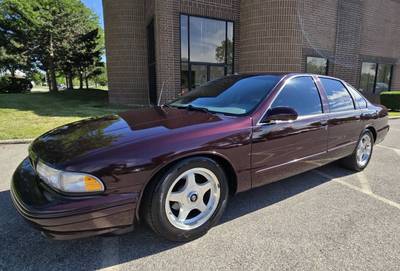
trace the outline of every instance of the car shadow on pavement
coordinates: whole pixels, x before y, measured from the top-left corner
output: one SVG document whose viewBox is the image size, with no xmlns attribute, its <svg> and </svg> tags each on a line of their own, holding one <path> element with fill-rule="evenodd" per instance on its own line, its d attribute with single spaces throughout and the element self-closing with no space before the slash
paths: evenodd
<svg viewBox="0 0 400 271">
<path fill-rule="evenodd" d="M 90 270 L 108 267 L 138 259 L 172 249 L 183 244 L 167 241 L 155 235 L 146 226 L 140 225 L 132 232 L 121 236 L 107 237 L 96 237 L 78 240 L 64 241 L 51 240 L 44 237 L 36 230 L 30 227 L 18 214 L 12 205 L 9 191 L 2 191 L 0 195 L 0 270 L 21 270 L 25 269 L 34 270 L 70 270 L 72 265 L 74 270 Z M 330 181 L 330 179 L 324 178 L 312 172 L 308 172 L 303 174 L 277 182 L 239 194 L 232 198 L 219 226 L 224 227 L 226 223 L 245 215 L 267 207 Z M 349 175 L 353 172 L 339 168 L 336 164 L 332 164 L 320 169 L 330 173 L 335 172 L 331 176 L 340 177 Z M 158 263 L 152 263 L 155 268 Z"/>
</svg>

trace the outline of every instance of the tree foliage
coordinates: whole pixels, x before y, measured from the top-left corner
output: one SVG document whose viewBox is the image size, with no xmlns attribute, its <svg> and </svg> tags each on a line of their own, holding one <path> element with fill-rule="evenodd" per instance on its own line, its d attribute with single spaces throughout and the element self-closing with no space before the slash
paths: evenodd
<svg viewBox="0 0 400 271">
<path fill-rule="evenodd" d="M 100 59 L 103 49 L 102 29 L 98 25 L 98 19 L 95 14 L 78 0 L 1 0 L 0 5 L 0 64 L 5 68 L 10 69 L 7 65 L 15 69 L 20 69 L 24 70 L 38 68 L 46 72 L 49 83 L 50 91 L 57 91 L 56 73 L 63 73 L 72 83 L 72 78 L 76 75 L 85 75 Z M 13 59 L 10 55 L 18 56 Z"/>
</svg>

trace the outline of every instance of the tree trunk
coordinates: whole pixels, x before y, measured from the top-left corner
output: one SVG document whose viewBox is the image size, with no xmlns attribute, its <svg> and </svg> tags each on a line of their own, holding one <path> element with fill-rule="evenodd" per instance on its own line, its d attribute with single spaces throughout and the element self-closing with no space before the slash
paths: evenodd
<svg viewBox="0 0 400 271">
<path fill-rule="evenodd" d="M 66 88 L 69 89 L 69 86 L 68 77 L 69 76 L 65 75 L 65 80 Z"/>
<path fill-rule="evenodd" d="M 89 83 L 88 78 L 86 73 L 85 75 L 85 79 L 86 89 L 89 89 Z"/>
<path fill-rule="evenodd" d="M 72 90 L 74 88 L 73 83 L 73 78 L 72 73 L 69 73 L 68 76 L 68 88 Z"/>
<path fill-rule="evenodd" d="M 83 75 L 81 71 L 79 74 L 80 88 L 81 89 L 83 89 Z"/>
<path fill-rule="evenodd" d="M 50 81 L 51 89 L 50 87 L 50 92 L 55 93 L 59 92 L 58 91 L 58 88 L 56 78 L 55 70 L 53 65 L 51 65 L 49 69 Z"/>
<path fill-rule="evenodd" d="M 51 84 L 50 91 L 51 93 L 55 93 L 58 92 L 55 69 L 54 58 L 53 42 L 52 35 L 50 35 L 50 55 L 48 59 L 49 72 L 50 84 Z"/>
<path fill-rule="evenodd" d="M 49 92 L 51 92 L 51 85 L 50 76 L 48 70 L 46 70 L 46 77 L 47 85 L 49 89 Z"/>
</svg>

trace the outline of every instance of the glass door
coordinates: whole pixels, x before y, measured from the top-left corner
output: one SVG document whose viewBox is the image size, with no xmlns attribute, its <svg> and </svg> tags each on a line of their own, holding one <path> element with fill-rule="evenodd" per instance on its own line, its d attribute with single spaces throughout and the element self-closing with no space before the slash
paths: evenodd
<svg viewBox="0 0 400 271">
<path fill-rule="evenodd" d="M 208 77 L 207 66 L 208 65 L 196 64 L 192 64 L 191 67 L 191 89 L 193 89 L 207 82 Z"/>
<path fill-rule="evenodd" d="M 189 65 L 191 69 L 190 75 L 191 81 L 191 89 L 193 89 L 209 81 L 217 79 L 223 77 L 225 74 L 225 69 L 224 65 L 213 64 L 203 63 L 198 63 L 194 64 Z"/>
<path fill-rule="evenodd" d="M 209 80 L 207 81 L 211 81 L 219 78 L 224 77 L 225 73 L 225 69 L 224 66 L 210 65 L 209 66 Z"/>
</svg>

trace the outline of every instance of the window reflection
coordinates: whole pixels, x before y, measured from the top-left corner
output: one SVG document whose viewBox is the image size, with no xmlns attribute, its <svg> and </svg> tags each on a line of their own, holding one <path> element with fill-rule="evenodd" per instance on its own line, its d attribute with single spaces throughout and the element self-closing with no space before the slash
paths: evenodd
<svg viewBox="0 0 400 271">
<path fill-rule="evenodd" d="M 390 90 L 390 85 L 392 74 L 392 69 L 393 65 L 389 64 L 379 64 L 375 63 L 363 62 L 362 64 L 360 80 L 360 91 L 367 93 L 375 93 L 379 94 L 380 92 Z"/>
<path fill-rule="evenodd" d="M 188 61 L 188 20 L 188 16 L 184 15 L 182 15 L 181 18 L 181 60 L 184 61 Z"/>
<path fill-rule="evenodd" d="M 226 23 L 223 21 L 190 16 L 190 60 L 198 62 L 221 63 L 225 63 L 225 31 L 226 31 L 225 27 Z"/>
<path fill-rule="evenodd" d="M 188 63 L 183 62 L 181 65 L 181 94 L 182 94 L 186 93 L 189 89 L 189 78 Z"/>
<path fill-rule="evenodd" d="M 228 74 L 233 74 L 234 70 L 234 29 L 233 22 L 185 15 L 181 15 L 181 54 L 182 68 L 181 75 L 184 79 L 181 79 L 181 85 L 182 93 L 196 87 L 205 82 L 216 79 Z"/>
<path fill-rule="evenodd" d="M 350 110 L 354 109 L 354 103 L 352 98 L 348 91 L 345 87 L 340 81 L 331 79 L 323 78 L 319 78 L 325 90 L 328 97 L 330 112 L 338 112 L 343 111 Z"/>
<path fill-rule="evenodd" d="M 227 27 L 227 64 L 229 65 L 233 65 L 233 57 L 234 59 L 233 50 L 233 24 L 232 22 L 228 22 Z"/>
<path fill-rule="evenodd" d="M 375 79 L 376 71 L 376 64 L 374 63 L 370 63 L 364 62 L 362 65 L 361 75 L 360 84 L 360 90 L 364 92 L 372 93 L 374 88 Z"/>
<path fill-rule="evenodd" d="M 316 85 L 311 77 L 301 77 L 292 79 L 287 83 L 273 103 L 272 108 L 282 106 L 293 108 L 297 112 L 299 116 L 310 115 L 322 113 L 322 108 L 321 101 Z"/>
<path fill-rule="evenodd" d="M 306 72 L 309 73 L 325 75 L 327 75 L 328 67 L 328 60 L 327 58 L 315 57 L 307 57 L 306 62 Z"/>
<path fill-rule="evenodd" d="M 278 75 L 262 75 L 258 76 L 240 75 L 234 75 L 227 77 L 218 79 L 202 85 L 194 90 L 170 103 L 169 106 L 184 107 L 188 107 L 189 106 L 205 108 L 212 112 L 227 113 L 227 114 L 240 115 L 246 114 L 252 111 L 269 93 L 282 77 Z"/>
<path fill-rule="evenodd" d="M 224 68 L 223 66 L 210 66 L 210 81 L 223 77 L 225 73 Z"/>
<path fill-rule="evenodd" d="M 375 93 L 380 93 L 380 92 L 389 90 L 389 88 L 391 77 L 392 65 L 384 64 L 380 64 L 378 65 L 377 80 L 375 89 Z"/>
<path fill-rule="evenodd" d="M 207 82 L 207 66 L 205 65 L 193 65 L 195 64 L 191 65 L 191 73 L 192 81 L 191 88 L 195 88 Z"/>
</svg>

